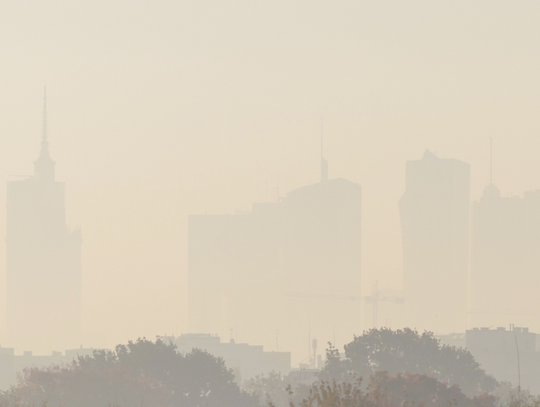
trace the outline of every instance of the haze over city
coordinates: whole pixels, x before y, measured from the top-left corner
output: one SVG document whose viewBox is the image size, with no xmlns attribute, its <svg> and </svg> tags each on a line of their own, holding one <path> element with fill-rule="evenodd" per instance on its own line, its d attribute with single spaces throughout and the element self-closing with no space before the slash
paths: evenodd
<svg viewBox="0 0 540 407">
<path fill-rule="evenodd" d="M 51 292 L 65 284 L 80 287 L 80 334 L 69 347 L 110 348 L 129 340 L 194 333 L 219 335 L 221 339 L 263 346 L 266 351 L 290 352 L 293 367 L 311 356 L 311 340 L 317 338 L 321 355 L 329 342 L 341 348 L 370 327 L 415 328 L 443 335 L 477 328 L 515 325 L 539 332 L 540 298 L 534 295 L 540 273 L 540 200 L 540 119 L 540 3 L 529 0 L 517 3 L 460 0 L 451 2 L 301 1 L 60 1 L 0 1 L 0 172 L 8 183 L 23 182 L 34 176 L 34 163 L 43 153 L 45 135 L 57 182 L 65 182 L 66 230 L 81 232 L 80 282 L 51 283 Z M 31 350 L 40 355 L 62 350 L 65 338 L 22 343 L 9 333 L 7 247 L 0 244 L 0 294 L 0 329 L 0 343 L 20 353 Z M 6 237 L 9 193 L 0 187 L 0 236 Z M 374 322 L 372 298 L 375 285 L 382 300 Z M 254 227 L 234 224 L 243 216 L 255 216 Z M 488 205 L 498 198 L 517 198 Z M 44 127 L 44 87 L 47 93 Z"/>
</svg>

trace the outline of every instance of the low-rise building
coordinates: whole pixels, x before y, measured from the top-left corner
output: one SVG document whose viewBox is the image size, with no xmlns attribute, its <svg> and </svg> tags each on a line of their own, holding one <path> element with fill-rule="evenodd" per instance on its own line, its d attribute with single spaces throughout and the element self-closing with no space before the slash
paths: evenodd
<svg viewBox="0 0 540 407">
<path fill-rule="evenodd" d="M 282 375 L 287 375 L 291 369 L 291 356 L 290 352 L 265 352 L 262 346 L 249 345 L 245 343 L 236 343 L 233 339 L 229 342 L 222 342 L 219 336 L 208 334 L 183 334 L 179 336 L 166 336 L 162 337 L 163 341 L 167 343 L 172 343 L 176 345 L 179 352 L 184 353 L 190 352 L 194 349 L 199 349 L 204 350 L 213 355 L 223 359 L 227 367 L 233 369 L 236 375 L 240 375 L 242 380 L 248 380 L 256 375 L 267 374 L 272 371 L 278 372 Z"/>
<path fill-rule="evenodd" d="M 536 338 L 537 334 L 530 332 L 528 328 L 515 327 L 511 324 L 509 328 L 499 327 L 493 329 L 486 327 L 474 328 L 463 333 L 456 333 L 437 336 L 442 344 L 465 348 L 471 352 L 475 359 L 486 372 L 500 382 L 509 382 L 516 387 L 520 382 L 523 389 L 528 389 L 534 394 L 540 394 L 540 353 Z"/>
<path fill-rule="evenodd" d="M 535 394 L 540 393 L 540 354 L 536 349 L 536 334 L 529 332 L 528 328 L 511 327 L 508 331 L 504 326 L 495 329 L 483 328 L 474 328 L 466 332 L 466 347 L 480 364 L 487 373 L 493 375 L 498 381 L 505 381 L 517 385 L 520 379 L 522 388 L 528 388 Z"/>
<path fill-rule="evenodd" d="M 0 347 L 0 390 L 6 390 L 12 385 L 16 384 L 17 374 L 28 368 L 43 368 L 55 365 L 62 365 L 70 363 L 75 360 L 80 356 L 92 355 L 95 348 L 82 348 L 67 350 L 64 353 L 60 352 L 53 352 L 49 355 L 34 355 L 32 351 L 24 351 L 21 355 L 16 355 L 13 348 L 8 348 Z"/>
</svg>

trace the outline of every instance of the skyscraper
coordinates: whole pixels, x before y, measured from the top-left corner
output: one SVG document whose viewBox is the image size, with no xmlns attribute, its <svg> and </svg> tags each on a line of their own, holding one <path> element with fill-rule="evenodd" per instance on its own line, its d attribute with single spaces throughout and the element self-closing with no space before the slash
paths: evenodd
<svg viewBox="0 0 540 407">
<path fill-rule="evenodd" d="M 246 333 L 249 326 L 255 326 L 262 320 L 266 321 L 268 328 L 266 332 L 259 330 L 262 338 L 275 335 L 275 305 L 278 298 L 279 270 L 279 221 L 279 205 L 275 203 L 253 204 L 253 212 L 218 215 L 189 215 L 188 250 L 189 294 L 189 308 L 190 330 L 196 333 L 207 333 L 218 334 L 224 338 L 238 338 L 238 331 Z M 251 336 L 252 341 L 258 339 Z"/>
<path fill-rule="evenodd" d="M 293 190 L 277 202 L 254 204 L 252 212 L 229 215 L 193 215 L 189 217 L 188 257 L 191 330 L 202 333 L 217 333 L 225 337 L 231 331 L 233 338 L 238 331 L 245 341 L 247 331 L 251 332 L 250 341 L 259 343 L 270 338 L 273 344 L 277 329 L 280 333 L 280 342 L 288 349 L 294 349 L 298 342 L 306 343 L 310 325 L 313 332 L 318 332 L 321 342 L 332 341 L 334 328 L 344 338 L 351 340 L 353 333 L 361 334 L 360 298 L 361 232 L 361 186 L 343 179 L 328 179 L 327 165 L 323 158 L 320 182 Z"/>
<path fill-rule="evenodd" d="M 353 339 L 353 335 L 362 334 L 361 265 L 362 258 L 361 254 L 362 190 L 359 184 L 341 178 L 335 179 L 328 179 L 323 176 L 321 182 L 299 188 L 288 193 L 282 203 L 282 238 L 281 249 L 282 301 L 283 329 L 295 338 L 304 338 L 308 328 L 322 343 L 338 341 L 342 343 Z"/>
<path fill-rule="evenodd" d="M 540 191 L 525 192 L 524 197 L 501 197 L 499 190 L 491 183 L 486 187 L 480 200 L 472 204 L 471 264 L 470 279 L 470 320 L 473 326 L 506 326 L 511 323 L 536 329 L 540 327 L 536 322 L 540 313 L 540 302 L 537 288 L 540 283 Z"/>
<path fill-rule="evenodd" d="M 40 156 L 34 163 L 34 176 L 24 180 L 7 182 L 7 220 L 6 241 L 7 273 L 7 334 L 11 345 L 20 350 L 49 351 L 78 346 L 80 341 L 81 297 L 81 240 L 80 229 L 69 231 L 65 219 L 65 184 L 55 180 L 55 162 L 50 158 L 46 127 L 45 114 Z"/>
<path fill-rule="evenodd" d="M 439 332 L 450 331 L 461 331 L 466 328 L 468 279 L 468 247 L 470 191 L 470 165 L 454 159 L 439 159 L 427 149 L 421 160 L 408 161 L 406 165 L 406 189 L 399 203 L 402 232 L 405 303 L 407 318 L 407 325 L 421 330 L 426 329 Z"/>
</svg>

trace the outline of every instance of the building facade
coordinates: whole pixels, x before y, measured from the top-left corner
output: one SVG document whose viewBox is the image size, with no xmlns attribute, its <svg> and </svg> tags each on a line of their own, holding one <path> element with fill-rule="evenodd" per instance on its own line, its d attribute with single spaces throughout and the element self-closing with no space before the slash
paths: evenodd
<svg viewBox="0 0 540 407">
<path fill-rule="evenodd" d="M 402 232 L 404 285 L 406 316 L 406 325 L 421 330 L 425 329 L 437 332 L 460 332 L 466 328 L 467 314 L 469 239 L 470 171 L 469 164 L 453 159 L 439 159 L 427 149 L 421 160 L 408 161 L 406 165 L 406 189 L 399 203 Z"/>
<path fill-rule="evenodd" d="M 298 350 L 298 342 L 308 342 L 310 331 L 324 343 L 334 340 L 336 330 L 350 341 L 353 334 L 361 334 L 360 289 L 361 239 L 361 186 L 343 179 L 328 179 L 325 170 L 320 182 L 290 192 L 277 202 L 254 204 L 252 212 L 229 215 L 193 215 L 189 217 L 188 254 L 190 331 L 209 333 L 253 343 L 275 344 L 275 349 L 280 348 Z M 353 296 L 359 301 L 350 301 Z"/>
<path fill-rule="evenodd" d="M 65 184 L 55 180 L 55 164 L 50 156 L 47 137 L 44 131 L 39 158 L 34 163 L 34 176 L 26 180 L 7 182 L 7 223 L 6 238 L 7 280 L 7 334 L 10 345 L 19 350 L 49 351 L 79 346 L 80 340 L 81 300 L 81 239 L 80 230 L 68 230 L 65 219 Z"/>
<path fill-rule="evenodd" d="M 263 346 L 255 346 L 244 343 L 237 343 L 233 340 L 226 342 L 222 342 L 219 336 L 207 334 L 185 334 L 178 336 L 163 336 L 162 338 L 165 343 L 171 343 L 176 345 L 178 352 L 186 354 L 196 349 L 205 351 L 216 357 L 222 358 L 228 368 L 233 370 L 237 380 L 248 380 L 258 375 L 267 375 L 271 372 L 281 373 L 281 375 L 287 375 L 291 369 L 291 356 L 290 352 L 286 352 L 264 351 Z"/>
<path fill-rule="evenodd" d="M 526 327 L 516 327 L 510 324 L 508 329 L 504 327 L 491 328 L 487 327 L 475 327 L 462 333 L 454 333 L 438 336 L 439 341 L 444 345 L 467 349 L 485 372 L 500 382 L 507 382 L 516 387 L 521 383 L 522 390 L 528 390 L 533 394 L 538 394 L 540 390 L 540 343 L 538 339 L 538 334 L 532 332 Z"/>
<path fill-rule="evenodd" d="M 540 314 L 540 302 L 536 288 L 540 285 L 540 191 L 526 191 L 523 197 L 502 197 L 499 191 L 492 183 L 486 187 L 480 201 L 472 203 L 471 259 L 470 282 L 470 321 L 473 326 L 506 326 L 512 323 L 530 327 L 534 329 L 540 329 L 537 321 Z"/>
</svg>

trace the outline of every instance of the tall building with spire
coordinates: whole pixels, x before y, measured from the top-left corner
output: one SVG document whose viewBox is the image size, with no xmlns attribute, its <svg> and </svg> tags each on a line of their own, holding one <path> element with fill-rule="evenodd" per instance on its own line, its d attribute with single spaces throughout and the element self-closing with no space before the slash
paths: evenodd
<svg viewBox="0 0 540 407">
<path fill-rule="evenodd" d="M 190 215 L 189 220 L 188 245 L 189 296 L 190 329 L 194 332 L 218 334 L 238 340 L 278 347 L 278 335 L 280 346 L 301 355 L 309 330 L 323 342 L 333 341 L 337 334 L 340 341 L 362 332 L 360 317 L 361 275 L 361 185 L 341 178 L 329 179 L 327 162 L 321 154 L 321 181 L 291 191 L 284 197 L 278 197 L 276 202 L 255 203 L 251 212 L 220 215 Z"/>
<path fill-rule="evenodd" d="M 81 237 L 79 229 L 71 230 L 67 227 L 65 217 L 65 183 L 55 181 L 55 162 L 50 157 L 46 121 L 46 111 L 44 107 L 44 124 L 40 155 L 34 163 L 34 176 L 27 179 L 7 182 L 7 226 L 6 235 L 7 301 L 7 333 L 9 344 L 19 350 L 30 350 L 38 352 L 47 352 L 79 346 L 80 341 L 81 297 Z"/>
</svg>

